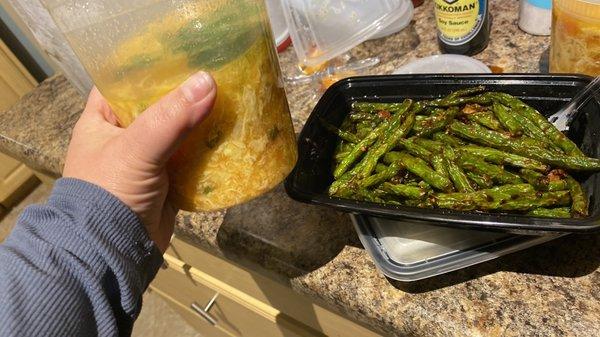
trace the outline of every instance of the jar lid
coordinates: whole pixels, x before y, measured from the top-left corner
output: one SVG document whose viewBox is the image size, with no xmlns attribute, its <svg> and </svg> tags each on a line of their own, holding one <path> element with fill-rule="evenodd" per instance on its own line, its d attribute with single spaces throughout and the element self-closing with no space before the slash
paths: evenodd
<svg viewBox="0 0 600 337">
<path fill-rule="evenodd" d="M 580 16 L 593 18 L 600 19 L 600 0 L 554 0 L 554 5 L 564 11 L 568 11 L 570 14 Z"/>
<path fill-rule="evenodd" d="M 552 6 L 552 0 L 526 0 L 527 2 L 536 7 L 550 10 Z"/>
<path fill-rule="evenodd" d="M 444 54 L 440 55 L 435 55 L 417 59 L 395 70 L 392 74 L 424 74 L 447 73 L 491 73 L 490 68 L 480 61 L 468 56 L 453 54 Z"/>
</svg>

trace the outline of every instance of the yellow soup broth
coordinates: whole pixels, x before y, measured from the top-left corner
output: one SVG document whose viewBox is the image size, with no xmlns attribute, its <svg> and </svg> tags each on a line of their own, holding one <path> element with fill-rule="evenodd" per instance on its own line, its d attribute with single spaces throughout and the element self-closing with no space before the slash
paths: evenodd
<svg viewBox="0 0 600 337">
<path fill-rule="evenodd" d="M 260 16 L 244 16 L 244 22 L 215 19 L 207 22 L 207 13 L 201 13 L 196 17 L 171 16 L 150 25 L 140 34 L 123 42 L 99 73 L 93 75 L 97 85 L 110 104 L 122 125 L 127 126 L 143 111 L 198 70 L 208 70 L 214 78 L 218 86 L 216 103 L 210 116 L 190 134 L 169 163 L 171 198 L 180 208 L 188 210 L 216 210 L 237 204 L 264 193 L 282 181 L 291 170 L 297 157 L 294 133 L 284 90 L 280 85 L 276 58 L 273 54 L 270 34 Z M 208 43 L 214 44 L 205 48 Z"/>
</svg>

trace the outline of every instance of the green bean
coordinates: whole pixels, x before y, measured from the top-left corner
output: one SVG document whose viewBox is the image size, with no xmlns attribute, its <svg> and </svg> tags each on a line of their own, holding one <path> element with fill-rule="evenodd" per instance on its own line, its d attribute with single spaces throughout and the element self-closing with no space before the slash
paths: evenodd
<svg viewBox="0 0 600 337">
<path fill-rule="evenodd" d="M 471 96 L 475 94 L 481 93 L 485 91 L 485 87 L 481 85 L 473 87 L 469 87 L 451 92 L 450 94 L 445 97 L 445 99 L 449 100 L 459 98 L 457 97 Z"/>
<path fill-rule="evenodd" d="M 468 126 L 461 122 L 455 121 L 450 125 L 450 129 L 454 134 L 477 143 L 500 149 L 534 159 L 538 160 L 544 163 L 567 169 L 584 171 L 595 170 L 600 170 L 600 160 L 595 158 L 579 157 L 572 157 L 564 155 L 558 155 L 542 148 L 530 147 L 512 139 L 500 133 L 486 129 L 478 125 L 474 125 Z"/>
<path fill-rule="evenodd" d="M 398 111 L 394 117 L 390 122 L 390 125 L 386 131 L 385 136 L 377 143 L 375 148 L 367 153 L 359 165 L 363 166 L 359 172 L 362 177 L 365 177 L 370 175 L 380 158 L 395 147 L 400 139 L 406 136 L 414 124 L 415 114 L 414 110 L 409 111 L 405 119 L 400 123 L 400 118 L 397 118 L 396 115 L 404 114 L 410 107 L 413 102 L 410 100 L 405 100 L 404 105 L 404 109 Z"/>
<path fill-rule="evenodd" d="M 420 146 L 430 151 L 430 152 L 439 153 L 443 150 L 444 144 L 445 143 L 424 138 L 411 137 L 410 139 L 415 143 Z"/>
<path fill-rule="evenodd" d="M 448 170 L 447 164 L 442 154 L 432 154 L 431 159 L 431 163 L 435 171 L 436 172 L 446 178 L 450 178 L 450 176 Z"/>
<path fill-rule="evenodd" d="M 523 198 L 531 195 L 535 195 L 535 191 L 532 185 L 526 184 L 512 184 L 466 193 L 462 192 L 456 193 L 435 193 L 432 198 L 433 203 L 439 207 L 460 210 L 468 210 L 483 209 L 488 210 L 500 208 L 503 203 L 519 198 Z"/>
<path fill-rule="evenodd" d="M 347 142 L 354 143 L 360 142 L 356 135 L 353 134 L 347 131 L 344 131 L 334 126 L 321 117 L 320 121 L 323 126 L 330 132 L 337 136 L 341 139 Z"/>
<path fill-rule="evenodd" d="M 520 176 L 525 179 L 528 183 L 536 187 L 536 189 L 540 190 L 544 190 L 548 184 L 548 180 L 547 176 L 541 173 L 528 169 L 525 168 L 520 170 Z"/>
<path fill-rule="evenodd" d="M 439 174 L 433 170 L 428 166 L 426 162 L 419 158 L 416 158 L 404 152 L 399 152 L 399 159 L 406 169 L 412 173 L 422 178 L 426 182 L 435 188 L 444 191 L 448 191 L 452 189 L 452 182 L 448 179 Z"/>
<path fill-rule="evenodd" d="M 452 135 L 442 132 L 438 132 L 433 134 L 432 138 L 437 141 L 451 146 L 453 147 L 457 147 L 466 145 L 466 143 L 459 138 L 456 137 Z"/>
<path fill-rule="evenodd" d="M 336 179 L 342 176 L 359 157 L 363 153 L 367 152 L 368 148 L 381 136 L 388 127 L 388 123 L 385 122 L 381 124 L 368 135 L 354 146 L 350 152 L 340 163 L 336 168 L 334 172 L 334 176 Z"/>
<path fill-rule="evenodd" d="M 466 115 L 469 120 L 477 123 L 490 129 L 497 131 L 502 131 L 502 124 L 496 118 L 492 112 L 488 111 L 479 112 Z"/>
<path fill-rule="evenodd" d="M 420 122 L 414 129 L 417 137 L 421 137 L 429 135 L 441 130 L 445 128 L 455 118 L 459 111 L 458 107 L 451 107 L 442 113 L 437 115 L 432 116 Z"/>
<path fill-rule="evenodd" d="M 516 199 L 508 201 L 502 204 L 496 209 L 508 211 L 527 211 L 542 207 L 551 207 L 568 205 L 571 201 L 571 199 L 568 191 L 558 191 L 556 192 L 547 192 L 543 193 L 539 196 L 533 196 Z"/>
<path fill-rule="evenodd" d="M 399 111 L 403 109 L 402 104 L 404 103 L 383 103 L 361 102 L 354 102 L 352 105 L 352 109 L 357 112 L 362 113 L 371 113 L 381 111 L 387 111 L 391 113 Z"/>
<path fill-rule="evenodd" d="M 473 172 L 469 171 L 465 172 L 465 173 L 470 180 L 474 182 L 477 186 L 484 189 L 486 188 L 490 188 L 493 186 L 493 182 L 491 178 L 487 175 L 479 175 Z"/>
<path fill-rule="evenodd" d="M 491 104 L 493 98 L 487 93 L 485 93 L 480 95 L 468 97 L 462 97 L 447 99 L 438 99 L 429 101 L 425 101 L 424 104 L 426 106 L 443 107 L 458 106 L 471 103 L 481 104 L 484 105 Z"/>
<path fill-rule="evenodd" d="M 495 96 L 499 97 L 503 103 L 517 110 L 539 127 L 548 139 L 563 150 L 568 155 L 573 156 L 584 157 L 584 155 L 578 147 L 540 113 L 514 96 L 504 93 L 495 93 Z"/>
<path fill-rule="evenodd" d="M 405 185 L 404 184 L 400 184 L 382 183 L 381 189 L 389 193 L 403 197 L 411 199 L 422 199 L 427 195 L 427 191 L 423 188 Z"/>
<path fill-rule="evenodd" d="M 398 145 L 404 148 L 407 152 L 428 162 L 431 162 L 432 158 L 432 154 L 430 151 L 414 142 L 411 137 L 411 139 L 399 139 Z"/>
<path fill-rule="evenodd" d="M 361 121 L 363 122 L 358 122 L 356 125 L 356 134 L 357 138 L 361 139 L 361 140 L 365 138 L 366 136 L 370 134 L 377 125 L 372 124 L 374 123 L 369 122 Z"/>
<path fill-rule="evenodd" d="M 454 151 L 451 147 L 446 146 L 443 151 L 443 155 L 450 178 L 459 192 L 474 192 L 473 188 L 470 184 L 467 177 L 463 171 L 460 167 L 456 162 L 457 158 Z"/>
<path fill-rule="evenodd" d="M 475 156 L 480 157 L 495 164 L 505 164 L 517 167 L 527 168 L 544 172 L 548 171 L 549 169 L 548 165 L 542 163 L 536 160 L 528 158 L 518 155 L 487 147 L 481 147 L 473 145 L 467 145 L 469 146 L 460 147 L 459 150 L 463 151 Z"/>
<path fill-rule="evenodd" d="M 571 216 L 571 212 L 569 207 L 561 207 L 559 208 L 537 208 L 532 210 L 527 213 L 527 215 L 540 217 L 559 218 L 570 218 Z"/>
<path fill-rule="evenodd" d="M 468 154 L 462 153 L 459 159 L 459 163 L 461 167 L 467 170 L 471 171 L 480 175 L 487 174 L 495 181 L 502 184 L 517 184 L 522 183 L 522 179 L 519 176 L 505 170 L 500 166 L 489 164 L 477 157 Z"/>
<path fill-rule="evenodd" d="M 379 163 L 378 163 L 375 168 L 375 172 L 378 173 L 380 173 L 386 171 L 389 167 L 383 164 Z"/>
<path fill-rule="evenodd" d="M 492 110 L 494 114 L 501 124 L 512 134 L 516 136 L 523 134 L 523 128 L 505 106 L 499 103 L 493 103 Z"/>
<path fill-rule="evenodd" d="M 403 167 L 400 161 L 395 161 L 387 167 L 379 172 L 366 178 L 361 181 L 360 186 L 366 188 L 379 184 L 390 179 L 396 175 Z"/>
<path fill-rule="evenodd" d="M 349 115 L 349 119 L 354 122 L 369 121 L 374 122 L 378 122 L 382 119 L 379 115 L 371 113 L 353 113 Z"/>
<path fill-rule="evenodd" d="M 588 216 L 588 199 L 583 190 L 580 184 L 574 179 L 570 176 L 567 176 L 566 179 L 567 184 L 572 201 L 571 211 L 573 216 L 580 217 L 584 217 Z"/>
</svg>

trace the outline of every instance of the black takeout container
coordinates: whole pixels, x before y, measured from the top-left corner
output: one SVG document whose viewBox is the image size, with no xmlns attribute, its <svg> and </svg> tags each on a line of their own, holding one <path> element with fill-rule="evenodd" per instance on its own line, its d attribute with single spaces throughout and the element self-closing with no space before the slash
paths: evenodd
<svg viewBox="0 0 600 337">
<path fill-rule="evenodd" d="M 465 75 L 436 74 L 432 75 L 397 75 L 371 76 L 348 78 L 336 83 L 326 91 L 312 112 L 299 136 L 299 159 L 294 169 L 284 183 L 289 196 L 296 200 L 313 204 L 330 206 L 343 211 L 399 220 L 413 220 L 426 224 L 492 230 L 524 234 L 547 234 L 551 232 L 576 233 L 597 231 L 600 227 L 600 172 L 573 174 L 581 183 L 590 200 L 590 214 L 587 218 L 567 219 L 542 218 L 516 214 L 469 212 L 440 209 L 425 209 L 413 207 L 389 205 L 332 197 L 326 192 L 332 181 L 332 156 L 336 142 L 336 136 L 326 130 L 318 120 L 322 118 L 338 127 L 349 112 L 353 101 L 397 102 L 407 98 L 419 100 L 437 98 L 458 89 L 482 84 L 489 90 L 506 92 L 520 98 L 546 116 L 550 116 L 561 108 L 580 90 L 591 81 L 591 77 L 575 75 L 523 74 L 475 74 Z M 574 117 L 567 134 L 588 156 L 598 158 L 600 154 L 600 103 L 592 98 Z"/>
</svg>

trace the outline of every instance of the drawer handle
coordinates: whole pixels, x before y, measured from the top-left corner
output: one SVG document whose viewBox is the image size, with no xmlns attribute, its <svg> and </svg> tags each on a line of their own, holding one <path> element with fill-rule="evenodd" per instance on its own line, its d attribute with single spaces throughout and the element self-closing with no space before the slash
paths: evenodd
<svg viewBox="0 0 600 337">
<path fill-rule="evenodd" d="M 211 308 L 214 304 L 219 294 L 217 292 L 210 300 L 206 305 L 204 308 L 203 308 L 195 302 L 192 302 L 191 307 L 192 309 L 209 323 L 213 326 L 217 324 L 217 320 L 212 316 L 209 313 L 209 312 Z"/>
</svg>

